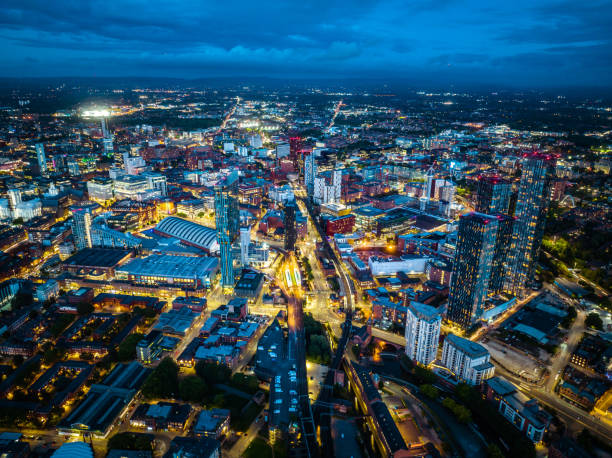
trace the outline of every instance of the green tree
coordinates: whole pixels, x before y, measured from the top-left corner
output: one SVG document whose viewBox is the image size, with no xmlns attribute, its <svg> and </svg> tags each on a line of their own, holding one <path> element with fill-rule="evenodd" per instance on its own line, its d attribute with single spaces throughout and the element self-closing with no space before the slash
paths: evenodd
<svg viewBox="0 0 612 458">
<path fill-rule="evenodd" d="M 142 387 L 142 393 L 144 397 L 148 399 L 161 398 L 174 398 L 178 393 L 178 375 L 179 369 L 175 362 L 169 357 L 165 357 L 149 376 L 145 381 Z"/>
<path fill-rule="evenodd" d="M 231 374 L 231 370 L 225 365 L 201 361 L 196 364 L 195 370 L 197 375 L 203 379 L 208 386 L 213 386 L 216 384 L 225 384 L 230 380 Z"/>
<path fill-rule="evenodd" d="M 153 446 L 154 436 L 151 434 L 147 434 L 126 432 L 116 434 L 109 439 L 107 446 L 108 450 L 116 449 L 121 450 L 134 450 L 153 451 Z"/>
<path fill-rule="evenodd" d="M 603 322 L 601 318 L 597 313 L 593 312 L 588 314 L 585 320 L 585 326 L 596 329 L 597 330 L 602 330 L 603 328 Z"/>
<path fill-rule="evenodd" d="M 201 378 L 196 375 L 191 375 L 193 376 L 188 376 L 181 380 L 179 384 L 179 392 L 181 399 L 191 402 L 196 403 L 202 403 L 207 393 L 208 389 L 205 382 Z"/>
<path fill-rule="evenodd" d="M 137 344 L 143 339 L 144 335 L 139 333 L 131 334 L 123 340 L 120 345 L 117 353 L 117 357 L 118 361 L 130 361 L 136 358 L 136 350 Z"/>
<path fill-rule="evenodd" d="M 432 399 L 436 399 L 438 398 L 440 393 L 439 389 L 438 389 L 432 385 L 428 384 L 421 384 L 419 388 L 422 393 L 426 396 Z"/>
</svg>

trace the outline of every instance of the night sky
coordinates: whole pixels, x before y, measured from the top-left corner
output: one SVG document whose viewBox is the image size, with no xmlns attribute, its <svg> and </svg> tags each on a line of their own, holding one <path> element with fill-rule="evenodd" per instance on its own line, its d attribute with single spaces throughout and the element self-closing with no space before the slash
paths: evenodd
<svg viewBox="0 0 612 458">
<path fill-rule="evenodd" d="M 443 0 L 370 1 L 300 0 L 253 1 L 135 0 L 1 0 L 0 5 L 0 76 L 141 76 L 199 78 L 224 76 L 294 78 L 369 78 L 403 80 L 412 82 L 493 84 L 540 87 L 565 86 L 610 86 L 612 81 L 612 1 L 498 0 L 463 1 Z"/>
</svg>

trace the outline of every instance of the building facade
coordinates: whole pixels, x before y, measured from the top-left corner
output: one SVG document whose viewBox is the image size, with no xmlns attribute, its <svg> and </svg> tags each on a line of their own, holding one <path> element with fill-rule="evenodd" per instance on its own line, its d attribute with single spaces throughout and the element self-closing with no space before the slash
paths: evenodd
<svg viewBox="0 0 612 458">
<path fill-rule="evenodd" d="M 489 285 L 499 225 L 497 217 L 476 213 L 471 213 L 460 217 L 457 245 L 452 275 L 447 316 L 449 320 L 463 327 L 469 327 L 480 317 L 485 300 L 488 295 Z"/>
<path fill-rule="evenodd" d="M 487 349 L 479 344 L 457 336 L 453 334 L 449 334 L 444 341 L 441 364 L 455 375 L 458 380 L 473 385 L 479 385 L 486 380 L 494 376 L 494 367 L 490 360 L 490 355 Z"/>
<path fill-rule="evenodd" d="M 406 354 L 412 360 L 427 366 L 436 360 L 440 333 L 441 315 L 437 309 L 431 306 L 412 301 L 407 308 L 405 333 L 406 343 Z"/>
<path fill-rule="evenodd" d="M 533 280 L 534 266 L 537 261 L 542 241 L 551 192 L 550 187 L 556 164 L 556 156 L 535 153 L 524 157 L 523 162 L 523 168 L 518 193 L 514 224 L 510 244 L 509 255 L 506 267 L 505 285 L 504 290 L 516 296 L 522 296 L 525 292 L 527 285 Z"/>
</svg>

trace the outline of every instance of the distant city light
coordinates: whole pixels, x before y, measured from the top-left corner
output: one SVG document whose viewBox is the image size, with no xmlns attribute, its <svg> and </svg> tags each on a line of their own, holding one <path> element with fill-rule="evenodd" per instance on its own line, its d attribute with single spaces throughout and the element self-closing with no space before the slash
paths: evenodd
<svg viewBox="0 0 612 458">
<path fill-rule="evenodd" d="M 93 109 L 91 110 L 85 110 L 82 112 L 82 116 L 86 118 L 96 118 L 109 117 L 111 113 L 110 114 L 110 110 L 106 109 Z"/>
</svg>

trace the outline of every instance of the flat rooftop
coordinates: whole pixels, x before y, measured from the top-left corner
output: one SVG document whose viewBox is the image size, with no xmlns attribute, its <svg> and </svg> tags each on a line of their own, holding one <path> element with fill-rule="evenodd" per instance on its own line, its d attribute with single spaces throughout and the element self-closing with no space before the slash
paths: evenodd
<svg viewBox="0 0 612 458">
<path fill-rule="evenodd" d="M 66 266 L 82 266 L 104 268 L 111 268 L 117 265 L 127 256 L 131 254 L 131 250 L 100 248 L 85 248 L 71 256 L 62 263 Z"/>
</svg>

